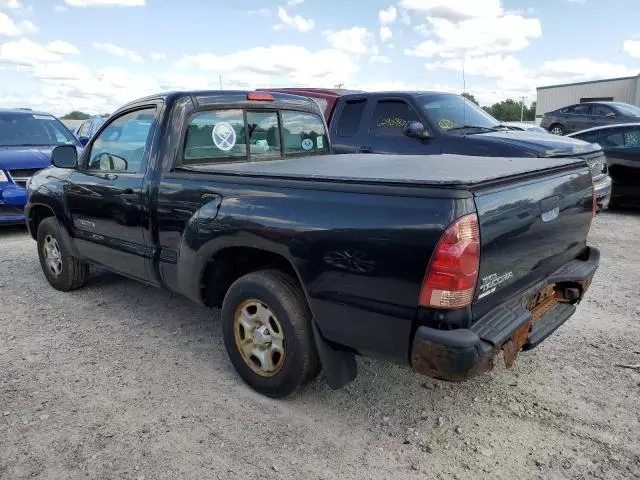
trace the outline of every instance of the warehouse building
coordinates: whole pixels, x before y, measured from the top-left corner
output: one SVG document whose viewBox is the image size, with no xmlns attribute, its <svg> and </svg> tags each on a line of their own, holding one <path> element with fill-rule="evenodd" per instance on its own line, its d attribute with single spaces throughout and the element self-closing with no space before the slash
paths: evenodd
<svg viewBox="0 0 640 480">
<path fill-rule="evenodd" d="M 636 76 L 617 78 L 549 86 L 537 87 L 536 123 L 539 123 L 544 113 L 552 111 L 565 106 L 588 101 L 615 101 L 633 104 L 640 106 L 640 75 Z"/>
</svg>

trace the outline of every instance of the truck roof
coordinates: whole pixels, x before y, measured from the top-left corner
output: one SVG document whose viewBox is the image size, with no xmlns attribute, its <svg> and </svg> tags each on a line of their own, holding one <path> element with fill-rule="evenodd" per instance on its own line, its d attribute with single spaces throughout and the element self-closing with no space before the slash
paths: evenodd
<svg viewBox="0 0 640 480">
<path fill-rule="evenodd" d="M 582 158 L 534 158 L 478 157 L 445 154 L 427 156 L 415 155 L 342 154 L 253 162 L 224 163 L 205 165 L 193 165 L 193 169 L 214 173 L 223 173 L 233 175 L 334 181 L 367 183 L 372 182 L 409 185 L 454 186 L 476 185 L 506 178 L 534 173 L 545 170 L 577 164 L 581 164 L 586 168 L 586 164 Z"/>
<path fill-rule="evenodd" d="M 119 108 L 118 112 L 126 109 L 133 105 L 159 100 L 163 100 L 166 104 L 171 104 L 180 98 L 191 97 L 196 105 L 238 104 L 243 103 L 263 104 L 267 103 L 263 101 L 257 101 L 248 99 L 248 95 L 252 93 L 267 94 L 263 91 L 259 92 L 252 90 L 195 90 L 191 91 L 172 91 L 160 93 L 137 99 Z M 318 107 L 314 101 L 307 97 L 299 95 L 295 95 L 287 93 L 269 92 L 274 98 L 274 103 L 277 104 L 277 108 L 282 108 L 286 106 L 293 108 L 317 112 Z"/>
</svg>

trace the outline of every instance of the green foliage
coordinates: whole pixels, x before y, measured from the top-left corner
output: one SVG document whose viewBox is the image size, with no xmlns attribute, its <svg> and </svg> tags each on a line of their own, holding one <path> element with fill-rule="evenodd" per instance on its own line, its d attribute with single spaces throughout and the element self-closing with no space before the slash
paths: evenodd
<svg viewBox="0 0 640 480">
<path fill-rule="evenodd" d="M 86 113 L 79 111 L 73 111 L 61 117 L 61 119 L 66 120 L 85 120 L 91 117 L 90 116 L 90 115 Z"/>
<path fill-rule="evenodd" d="M 478 102 L 473 94 L 467 92 L 463 92 L 461 95 L 477 105 L 479 105 L 479 102 Z"/>
<path fill-rule="evenodd" d="M 535 120 L 536 101 L 529 106 L 525 105 L 523 110 L 521 102 L 511 99 L 507 99 L 489 106 L 483 107 L 486 111 L 498 120 L 503 122 L 510 121 L 520 121 L 522 113 L 522 121 L 531 121 Z"/>
</svg>

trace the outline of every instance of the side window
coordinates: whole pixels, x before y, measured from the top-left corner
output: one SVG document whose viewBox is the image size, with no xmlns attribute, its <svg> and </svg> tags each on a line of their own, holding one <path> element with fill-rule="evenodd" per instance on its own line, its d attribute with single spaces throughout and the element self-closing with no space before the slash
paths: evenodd
<svg viewBox="0 0 640 480">
<path fill-rule="evenodd" d="M 371 131 L 374 135 L 381 136 L 403 136 L 403 130 L 407 123 L 411 121 L 417 121 L 418 117 L 409 104 L 401 100 L 385 100 L 377 102 L 372 121 L 371 127 Z"/>
<path fill-rule="evenodd" d="M 591 143 L 596 143 L 598 142 L 599 134 L 600 132 L 596 130 L 596 131 L 585 133 L 575 137 L 581 140 Z"/>
<path fill-rule="evenodd" d="M 597 142 L 604 148 L 610 149 L 613 148 L 623 148 L 625 145 L 625 137 L 622 129 L 610 129 L 601 131 Z"/>
<path fill-rule="evenodd" d="M 603 105 L 593 105 L 591 109 L 591 115 L 596 116 L 606 116 L 614 113 L 612 109 Z"/>
<path fill-rule="evenodd" d="M 328 139 L 322 119 L 317 115 L 309 113 L 293 111 L 282 111 L 281 115 L 282 117 L 284 144 L 284 155 L 291 154 L 328 152 Z"/>
<path fill-rule="evenodd" d="M 628 148 L 640 148 L 640 127 L 635 126 L 624 130 L 624 134 L 625 146 Z"/>
<path fill-rule="evenodd" d="M 571 113 L 577 115 L 588 115 L 590 109 L 588 105 L 577 105 L 568 113 Z"/>
<path fill-rule="evenodd" d="M 125 114 L 117 118 L 106 127 L 94 141 L 89 153 L 88 170 L 136 172 L 141 171 L 143 157 L 147 144 L 149 135 L 155 116 L 155 108 L 147 108 Z"/>
<path fill-rule="evenodd" d="M 254 112 L 248 111 L 246 115 L 249 138 L 249 153 L 251 157 L 261 157 L 280 156 L 281 152 L 280 141 L 280 133 L 278 120 L 278 116 L 276 112 Z"/>
<path fill-rule="evenodd" d="M 247 157 L 243 111 L 239 109 L 231 110 L 217 110 L 200 112 L 193 116 L 188 127 L 186 137 L 183 164 L 196 163 L 204 159 L 224 160 L 243 159 Z"/>
<path fill-rule="evenodd" d="M 88 136 L 89 126 L 90 126 L 90 122 L 84 122 L 80 127 L 78 131 L 78 136 Z"/>
<path fill-rule="evenodd" d="M 365 99 L 360 99 L 346 102 L 342 110 L 339 120 L 337 131 L 337 135 L 340 137 L 352 137 L 355 135 L 360 124 L 367 100 Z"/>
</svg>

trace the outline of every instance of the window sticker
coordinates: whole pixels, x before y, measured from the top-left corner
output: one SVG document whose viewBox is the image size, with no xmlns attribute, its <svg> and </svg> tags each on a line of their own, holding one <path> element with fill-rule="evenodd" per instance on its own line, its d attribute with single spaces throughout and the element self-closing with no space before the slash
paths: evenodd
<svg viewBox="0 0 640 480">
<path fill-rule="evenodd" d="M 304 139 L 301 145 L 303 149 L 307 151 L 312 149 L 313 147 L 313 141 L 310 139 Z"/>
<path fill-rule="evenodd" d="M 407 121 L 401 118 L 397 117 L 390 117 L 388 118 L 379 118 L 376 124 L 377 127 L 400 128 L 403 128 L 407 123 Z"/>
<path fill-rule="evenodd" d="M 212 138 L 215 145 L 218 149 L 225 151 L 229 151 L 235 146 L 236 142 L 236 136 L 235 132 L 233 128 L 229 123 L 225 122 L 220 122 L 213 128 L 212 133 Z"/>
<path fill-rule="evenodd" d="M 448 119 L 442 119 L 439 121 L 439 125 L 441 129 L 446 130 L 450 129 L 454 127 L 454 125 L 452 121 Z"/>
<path fill-rule="evenodd" d="M 319 135 L 321 136 L 317 136 L 316 140 L 316 144 L 318 149 L 322 149 L 323 147 L 323 136 Z"/>
</svg>

